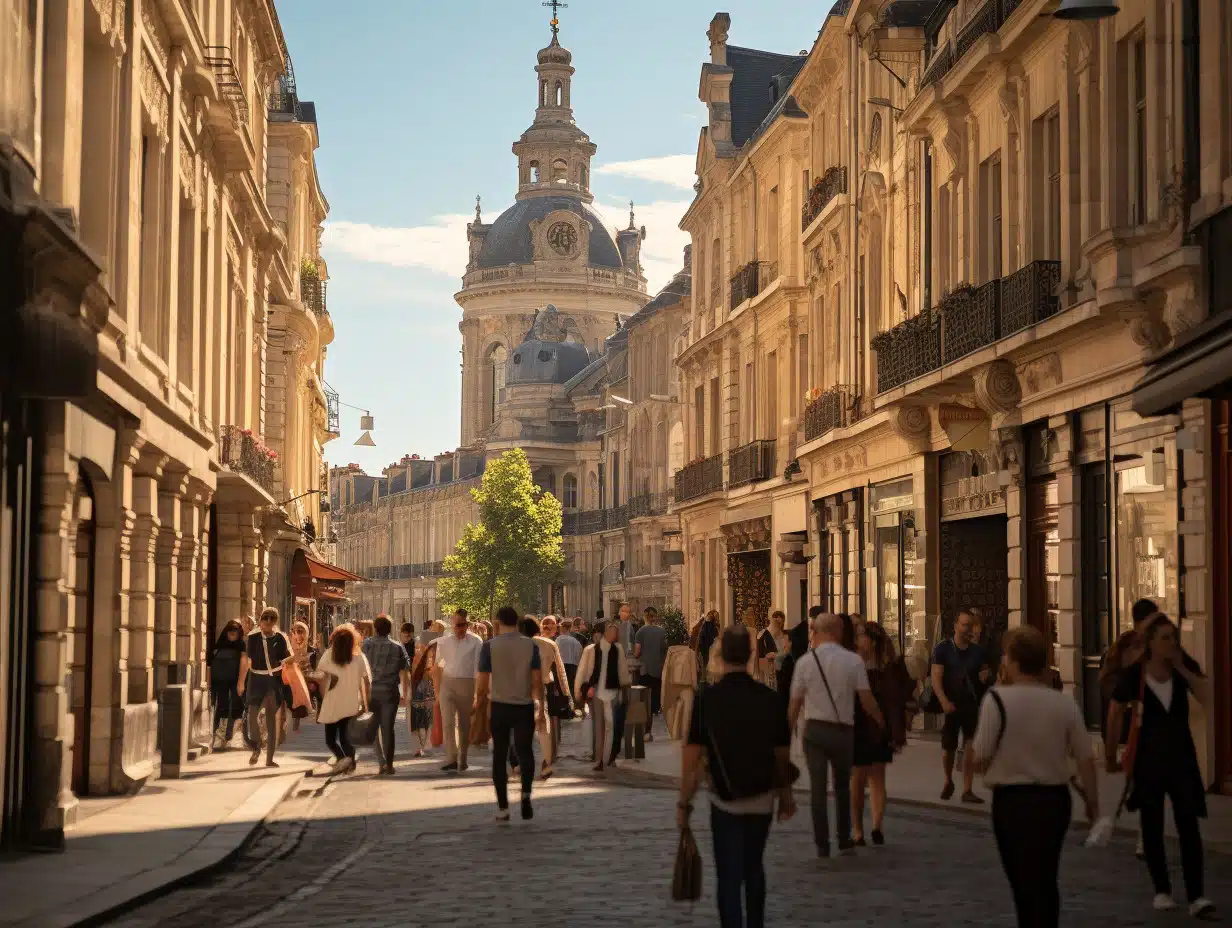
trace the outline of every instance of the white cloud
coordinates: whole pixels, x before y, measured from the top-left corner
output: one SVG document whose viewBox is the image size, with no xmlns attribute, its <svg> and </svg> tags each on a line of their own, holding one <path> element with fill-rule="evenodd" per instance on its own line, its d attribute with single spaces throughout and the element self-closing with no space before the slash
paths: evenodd
<svg viewBox="0 0 1232 928">
<path fill-rule="evenodd" d="M 647 227 L 647 237 L 642 246 L 642 263 L 648 282 L 648 289 L 651 294 L 657 293 L 683 265 L 683 247 L 689 243 L 690 237 L 678 227 L 679 220 L 692 201 L 664 200 L 636 206 L 636 224 Z M 628 208 L 621 199 L 611 203 L 595 202 L 595 207 L 607 223 L 617 229 L 628 228 Z"/>
<path fill-rule="evenodd" d="M 684 189 L 692 189 L 696 179 L 695 171 L 696 157 L 690 154 L 680 154 L 609 163 L 598 166 L 595 170 L 596 174 L 609 174 L 662 183 Z"/>
<path fill-rule="evenodd" d="M 405 228 L 376 226 L 361 222 L 333 221 L 326 223 L 322 241 L 324 246 L 359 260 L 398 267 L 418 267 L 454 277 L 461 277 L 465 272 L 468 254 L 466 225 L 473 217 L 463 214 L 436 216 L 430 224 Z"/>
</svg>

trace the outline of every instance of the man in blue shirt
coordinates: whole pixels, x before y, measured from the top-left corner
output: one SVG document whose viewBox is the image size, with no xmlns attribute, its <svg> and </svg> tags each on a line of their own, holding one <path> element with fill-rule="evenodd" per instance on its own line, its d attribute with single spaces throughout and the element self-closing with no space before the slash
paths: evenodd
<svg viewBox="0 0 1232 928">
<path fill-rule="evenodd" d="M 987 653 L 984 648 L 973 640 L 973 617 L 968 609 L 962 609 L 956 617 L 953 637 L 937 644 L 932 657 L 931 676 L 933 689 L 945 714 L 941 738 L 945 783 L 941 796 L 946 801 L 954 794 L 953 770 L 960 732 L 968 745 L 975 734 L 981 697 L 991 676 Z M 982 804 L 984 800 L 973 792 L 974 770 L 972 751 L 964 751 L 963 775 L 964 787 L 961 801 L 973 804 Z"/>
</svg>

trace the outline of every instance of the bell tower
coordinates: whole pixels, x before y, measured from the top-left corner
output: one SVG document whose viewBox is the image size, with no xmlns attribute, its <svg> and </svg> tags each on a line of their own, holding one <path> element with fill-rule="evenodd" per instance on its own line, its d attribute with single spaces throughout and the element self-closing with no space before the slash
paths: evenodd
<svg viewBox="0 0 1232 928">
<path fill-rule="evenodd" d="M 576 125 L 571 104 L 571 84 L 574 71 L 571 52 L 559 43 L 559 21 L 553 17 L 551 42 L 538 52 L 536 69 L 537 79 L 537 100 L 534 121 L 513 146 L 513 152 L 518 159 L 518 200 L 539 196 L 566 193 L 577 196 L 587 203 L 594 201 L 589 187 L 591 162 L 597 148 Z"/>
</svg>

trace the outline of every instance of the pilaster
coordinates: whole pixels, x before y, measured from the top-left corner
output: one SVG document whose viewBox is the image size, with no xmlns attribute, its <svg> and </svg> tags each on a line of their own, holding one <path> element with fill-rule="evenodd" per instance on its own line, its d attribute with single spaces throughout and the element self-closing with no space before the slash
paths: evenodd
<svg viewBox="0 0 1232 928">
<path fill-rule="evenodd" d="M 181 665 L 186 664 L 186 655 L 178 650 L 177 625 L 180 599 L 190 590 L 181 591 L 180 560 L 183 542 L 181 523 L 188 484 L 188 472 L 167 470 L 161 477 L 157 493 L 159 527 L 155 544 L 156 560 L 154 598 L 154 690 L 157 695 L 166 684 L 184 682 Z"/>
<path fill-rule="evenodd" d="M 126 480 L 131 486 L 132 527 L 129 533 L 129 574 L 127 587 L 129 656 L 129 702 L 136 704 L 152 702 L 156 694 L 154 674 L 155 596 L 157 590 L 156 551 L 160 529 L 158 487 L 167 458 L 152 446 L 146 445 L 139 451 L 137 461 L 131 467 Z"/>
</svg>

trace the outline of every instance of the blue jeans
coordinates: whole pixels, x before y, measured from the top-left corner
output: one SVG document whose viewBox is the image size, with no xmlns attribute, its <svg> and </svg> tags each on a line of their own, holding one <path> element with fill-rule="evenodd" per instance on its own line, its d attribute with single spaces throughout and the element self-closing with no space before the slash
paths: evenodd
<svg viewBox="0 0 1232 928">
<path fill-rule="evenodd" d="M 711 821 L 716 869 L 716 892 L 721 928 L 764 928 L 766 885 L 763 857 L 772 818 L 770 814 L 737 815 L 722 810 L 711 804 Z M 747 911 L 747 920 L 742 912 L 742 887 Z"/>
</svg>

